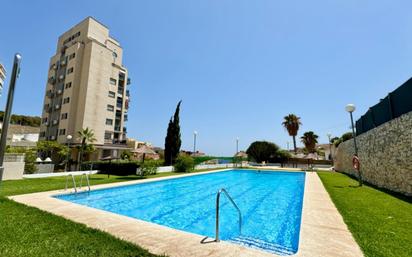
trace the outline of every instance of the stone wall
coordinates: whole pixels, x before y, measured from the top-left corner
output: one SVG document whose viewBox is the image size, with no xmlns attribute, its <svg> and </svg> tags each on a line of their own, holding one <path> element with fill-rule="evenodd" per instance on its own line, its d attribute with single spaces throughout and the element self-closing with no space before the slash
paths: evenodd
<svg viewBox="0 0 412 257">
<path fill-rule="evenodd" d="M 383 124 L 357 137 L 357 142 L 359 150 L 359 156 L 361 164 L 361 171 L 364 180 L 379 187 L 384 188 L 410 196 L 412 195 L 412 111 L 397 118 Z M 352 158 L 354 151 L 353 139 L 340 144 L 334 157 L 335 165 L 336 170 L 353 175 L 357 175 L 352 166 Z"/>
</svg>

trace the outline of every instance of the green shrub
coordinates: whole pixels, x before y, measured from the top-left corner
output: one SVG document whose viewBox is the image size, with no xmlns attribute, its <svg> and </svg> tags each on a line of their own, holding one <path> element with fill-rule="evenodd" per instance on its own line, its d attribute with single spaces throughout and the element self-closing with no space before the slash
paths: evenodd
<svg viewBox="0 0 412 257">
<path fill-rule="evenodd" d="M 276 154 L 276 156 L 274 160 L 276 162 L 284 163 L 285 162 L 290 158 L 292 157 L 291 153 L 286 150 L 278 150 Z"/>
<path fill-rule="evenodd" d="M 182 155 L 179 155 L 175 162 L 174 167 L 174 171 L 179 172 L 190 172 L 194 170 L 195 163 L 193 158 L 189 156 L 180 154 Z"/>
<path fill-rule="evenodd" d="M 158 167 L 161 165 L 161 162 L 156 160 L 146 160 L 141 164 L 140 169 L 140 175 L 143 176 L 151 175 L 155 175 L 157 172 Z"/>
<path fill-rule="evenodd" d="M 258 163 L 267 162 L 269 162 L 275 158 L 279 148 L 277 145 L 271 142 L 263 141 L 254 141 L 248 148 L 246 152 L 248 154 L 248 158 Z"/>
<path fill-rule="evenodd" d="M 133 155 L 131 152 L 132 151 L 126 150 L 122 152 L 120 156 L 121 159 L 124 160 L 130 160 Z"/>
<path fill-rule="evenodd" d="M 36 167 L 35 163 L 37 156 L 37 151 L 34 149 L 27 149 L 25 153 L 25 167 L 24 169 L 25 173 L 30 174 L 32 174 L 37 171 L 37 167 Z"/>
<path fill-rule="evenodd" d="M 136 175 L 137 170 L 140 166 L 140 162 L 134 161 L 96 161 L 92 162 L 84 162 L 82 165 L 82 170 L 99 170 L 99 173 L 103 174 L 120 175 L 118 176 Z"/>
</svg>

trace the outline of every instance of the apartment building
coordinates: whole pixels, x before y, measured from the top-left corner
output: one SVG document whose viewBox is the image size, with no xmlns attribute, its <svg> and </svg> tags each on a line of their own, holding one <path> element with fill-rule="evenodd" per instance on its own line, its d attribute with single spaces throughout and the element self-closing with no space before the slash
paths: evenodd
<svg viewBox="0 0 412 257">
<path fill-rule="evenodd" d="M 108 28 L 93 18 L 89 17 L 59 36 L 56 52 L 50 59 L 47 83 L 45 92 L 40 133 L 40 140 L 56 140 L 60 143 L 67 143 L 67 136 L 72 135 L 71 145 L 79 144 L 78 131 L 88 128 L 93 130 L 96 140 L 94 144 L 98 151 L 91 158 L 98 159 L 110 156 L 118 157 L 122 149 L 126 149 L 126 129 L 127 113 L 129 106 L 129 92 L 128 87 L 130 83 L 127 70 L 122 64 L 123 51 L 118 41 L 110 37 Z"/>
<path fill-rule="evenodd" d="M 5 82 L 6 76 L 6 71 L 3 65 L 0 62 L 0 97 L 1 95 L 3 90 L 3 86 Z"/>
</svg>

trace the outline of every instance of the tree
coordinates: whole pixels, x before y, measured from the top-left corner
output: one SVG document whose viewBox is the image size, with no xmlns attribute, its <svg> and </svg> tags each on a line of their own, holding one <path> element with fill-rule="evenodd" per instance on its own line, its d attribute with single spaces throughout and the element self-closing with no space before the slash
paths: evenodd
<svg viewBox="0 0 412 257">
<path fill-rule="evenodd" d="M 281 124 L 285 127 L 289 134 L 293 139 L 294 150 L 295 154 L 297 153 L 296 140 L 296 136 L 298 132 L 300 124 L 301 126 L 302 124 L 300 121 L 300 117 L 299 117 L 294 114 L 290 114 L 286 116 L 285 115 L 283 123 Z"/>
<path fill-rule="evenodd" d="M 342 142 L 344 142 L 353 138 L 353 133 L 351 132 L 347 132 L 345 133 L 341 136 L 342 140 Z"/>
<path fill-rule="evenodd" d="M 37 149 L 42 159 L 46 159 L 47 157 L 51 158 L 53 163 L 55 164 L 59 164 L 63 162 L 65 160 L 69 150 L 68 147 L 55 141 L 38 141 L 37 144 Z"/>
<path fill-rule="evenodd" d="M 78 156 L 79 164 L 79 170 L 81 169 L 81 165 L 83 160 L 83 154 L 92 152 L 95 150 L 92 144 L 91 146 L 90 143 L 92 143 L 97 140 L 96 139 L 94 136 L 94 132 L 91 128 L 90 130 L 88 127 L 79 131 L 78 130 L 79 141 L 80 139 L 81 143 L 79 151 L 79 158 Z"/>
<path fill-rule="evenodd" d="M 279 147 L 275 144 L 270 142 L 264 141 L 254 141 L 248 148 L 246 152 L 248 155 L 248 157 L 258 163 L 265 162 L 263 161 L 268 162 L 273 159 L 276 158 Z"/>
<path fill-rule="evenodd" d="M 312 131 L 307 131 L 309 132 L 305 132 L 301 138 L 302 143 L 306 146 L 305 147 L 309 153 L 313 153 L 316 152 L 316 145 L 318 142 L 317 140 L 318 136 Z"/>
<path fill-rule="evenodd" d="M 174 115 L 174 117 L 169 120 L 169 121 L 166 138 L 165 139 L 165 149 L 164 153 L 165 163 L 167 165 L 172 165 L 175 161 L 180 151 L 181 143 L 181 137 L 179 120 L 180 106 L 182 101 L 179 101 L 176 108 Z"/>
<path fill-rule="evenodd" d="M 120 158 L 123 160 L 130 160 L 133 155 L 131 151 L 127 150 L 125 150 L 121 153 Z"/>
<path fill-rule="evenodd" d="M 340 137 L 334 137 L 330 139 L 330 143 L 333 144 L 334 144 L 335 141 L 340 139 L 338 138 Z"/>
</svg>

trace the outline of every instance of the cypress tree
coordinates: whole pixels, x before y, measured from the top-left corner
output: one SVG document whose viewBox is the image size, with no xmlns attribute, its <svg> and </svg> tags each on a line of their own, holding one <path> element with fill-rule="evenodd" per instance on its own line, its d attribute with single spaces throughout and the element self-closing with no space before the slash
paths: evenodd
<svg viewBox="0 0 412 257">
<path fill-rule="evenodd" d="M 181 101 L 179 101 L 176 108 L 174 115 L 169 121 L 166 138 L 165 139 L 165 150 L 164 154 L 165 162 L 166 165 L 172 165 L 174 162 L 180 151 L 181 143 L 180 122 L 179 116 L 180 110 Z"/>
</svg>

